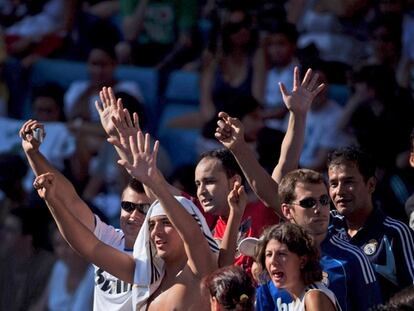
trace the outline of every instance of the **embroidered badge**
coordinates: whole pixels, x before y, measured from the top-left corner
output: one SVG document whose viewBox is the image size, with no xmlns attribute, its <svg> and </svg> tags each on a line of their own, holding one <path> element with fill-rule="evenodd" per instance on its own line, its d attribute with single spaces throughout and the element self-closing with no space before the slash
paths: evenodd
<svg viewBox="0 0 414 311">
<path fill-rule="evenodd" d="M 378 242 L 374 239 L 372 239 L 368 241 L 368 242 L 363 248 L 364 253 L 369 256 L 373 255 L 376 251 L 378 247 Z"/>
</svg>

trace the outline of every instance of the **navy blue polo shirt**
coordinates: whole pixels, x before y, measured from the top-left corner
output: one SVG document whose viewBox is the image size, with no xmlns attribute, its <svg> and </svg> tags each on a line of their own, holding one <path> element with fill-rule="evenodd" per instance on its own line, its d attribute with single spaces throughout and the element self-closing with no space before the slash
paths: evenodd
<svg viewBox="0 0 414 311">
<path fill-rule="evenodd" d="M 384 301 L 388 300 L 393 294 L 414 283 L 414 232 L 404 223 L 387 216 L 378 208 L 375 208 L 364 224 L 353 237 L 350 237 L 347 231 L 347 225 L 344 217 L 336 211 L 331 211 L 331 223 L 329 229 L 330 233 L 359 247 L 366 255 L 373 265 L 381 288 L 382 296 Z"/>
</svg>

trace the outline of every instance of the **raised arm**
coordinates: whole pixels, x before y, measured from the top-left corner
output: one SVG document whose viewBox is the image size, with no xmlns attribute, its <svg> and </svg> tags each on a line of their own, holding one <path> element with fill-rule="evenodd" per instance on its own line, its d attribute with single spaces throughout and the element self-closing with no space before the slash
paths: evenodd
<svg viewBox="0 0 414 311">
<path fill-rule="evenodd" d="M 44 126 L 35 120 L 29 120 L 24 123 L 19 132 L 19 134 L 22 139 L 22 147 L 31 168 L 36 176 L 49 172 L 54 173 L 54 184 L 57 190 L 58 188 L 57 195 L 59 198 L 75 217 L 86 227 L 91 231 L 93 231 L 95 226 L 95 221 L 94 216 L 90 209 L 81 199 L 76 192 L 74 187 L 64 175 L 50 164 L 50 163 L 39 150 L 40 142 L 35 138 L 33 133 L 36 129 L 40 129 L 44 130 Z"/>
<path fill-rule="evenodd" d="M 65 239 L 71 246 L 75 250 L 85 258 L 106 271 L 128 283 L 132 283 L 135 266 L 134 259 L 129 255 L 109 246 L 97 239 L 93 233 L 80 222 L 69 212 L 68 208 L 59 198 L 57 194 L 60 190 L 56 186 L 55 179 L 55 175 L 51 173 L 47 173 L 39 176 L 35 179 L 34 186 L 38 192 L 39 196 L 45 200 L 48 207 L 58 226 L 59 230 Z"/>
<path fill-rule="evenodd" d="M 232 118 L 227 114 L 223 112 L 219 113 L 218 127 L 215 135 L 218 140 L 233 153 L 249 183 L 253 190 L 265 205 L 272 208 L 282 217 L 278 195 L 278 184 L 282 176 L 288 172 L 297 168 L 304 138 L 306 115 L 312 101 L 324 88 L 323 84 L 317 85 L 318 75 L 312 75 L 312 70 L 308 70 L 302 83 L 300 83 L 299 73 L 299 69 L 295 66 L 294 75 L 294 86 L 290 95 L 284 86 L 281 82 L 279 86 L 282 93 L 284 102 L 290 113 L 288 128 L 282 143 L 280 155 L 278 163 L 271 177 L 257 160 L 254 151 L 250 149 L 244 139 L 244 130 L 241 122 L 237 118 Z"/>
<path fill-rule="evenodd" d="M 219 267 L 229 266 L 233 264 L 236 251 L 237 247 L 237 243 L 238 231 L 245 208 L 247 200 L 247 197 L 243 186 L 236 182 L 228 196 L 228 202 L 230 209 L 230 211 L 226 227 L 222 241 L 221 241 L 219 257 Z"/>
<path fill-rule="evenodd" d="M 188 258 L 188 265 L 196 275 L 203 276 L 217 268 L 217 261 L 209 247 L 207 241 L 193 217 L 188 213 L 174 197 L 169 190 L 169 185 L 166 181 L 156 165 L 156 161 L 159 144 L 157 140 L 152 151 L 151 150 L 149 133 L 144 136 L 141 130 L 136 137 L 130 137 L 130 152 L 134 161 L 130 162 L 123 160 L 119 160 L 119 164 L 125 167 L 130 175 L 149 187 L 159 200 L 165 211 L 169 219 L 179 234 L 184 243 L 185 250 Z"/>
<path fill-rule="evenodd" d="M 295 67 L 294 72 L 294 84 L 290 95 L 283 83 L 279 83 L 280 89 L 284 103 L 289 111 L 289 119 L 287 131 L 282 143 L 279 161 L 272 174 L 272 178 L 279 184 L 282 177 L 288 172 L 297 169 L 304 141 L 306 122 L 306 116 L 310 108 L 313 101 L 325 88 L 325 84 L 318 84 L 318 74 L 313 74 L 312 70 L 308 69 L 302 82 L 300 80 L 298 67 Z"/>
</svg>

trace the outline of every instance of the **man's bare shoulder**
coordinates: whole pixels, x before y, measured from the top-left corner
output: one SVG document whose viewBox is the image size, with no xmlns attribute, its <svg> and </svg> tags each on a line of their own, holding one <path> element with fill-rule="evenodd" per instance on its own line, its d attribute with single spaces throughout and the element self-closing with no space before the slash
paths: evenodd
<svg viewBox="0 0 414 311">
<path fill-rule="evenodd" d="M 175 276 L 170 278 L 166 277 L 162 282 L 160 286 L 150 299 L 148 311 L 159 310 L 194 310 L 199 311 L 206 310 L 210 310 L 209 299 L 201 294 L 200 282 L 201 280 L 193 274 L 187 264 L 184 269 Z"/>
</svg>

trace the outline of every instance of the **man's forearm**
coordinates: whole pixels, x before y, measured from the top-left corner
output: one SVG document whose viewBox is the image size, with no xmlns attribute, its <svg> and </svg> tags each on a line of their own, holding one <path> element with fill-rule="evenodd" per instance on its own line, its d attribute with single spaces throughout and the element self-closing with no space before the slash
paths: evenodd
<svg viewBox="0 0 414 311">
<path fill-rule="evenodd" d="M 231 150 L 243 172 L 249 184 L 255 193 L 266 206 L 274 209 L 279 214 L 281 214 L 278 196 L 278 184 L 274 181 L 266 170 L 259 163 L 254 152 L 246 143 Z"/>
</svg>

